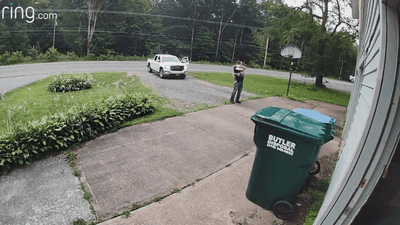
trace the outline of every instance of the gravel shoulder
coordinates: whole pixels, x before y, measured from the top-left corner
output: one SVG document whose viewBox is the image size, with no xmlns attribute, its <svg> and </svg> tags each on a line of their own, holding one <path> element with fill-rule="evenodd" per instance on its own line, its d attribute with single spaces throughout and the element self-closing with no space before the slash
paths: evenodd
<svg viewBox="0 0 400 225">
<path fill-rule="evenodd" d="M 182 107 L 186 108 L 189 107 L 193 107 L 205 104 L 214 106 L 223 105 L 225 101 L 229 100 L 233 87 L 233 80 L 232 83 L 232 87 L 226 87 L 217 85 L 204 81 L 200 80 L 189 75 L 185 79 L 169 78 L 161 79 L 158 74 L 139 71 L 135 71 L 133 72 L 128 72 L 126 76 L 135 76 L 140 78 L 140 80 L 154 88 L 159 94 L 167 97 L 173 100 L 175 104 L 178 108 Z M 244 99 L 250 96 L 255 96 L 257 95 L 244 91 L 243 91 L 240 99 Z"/>
</svg>

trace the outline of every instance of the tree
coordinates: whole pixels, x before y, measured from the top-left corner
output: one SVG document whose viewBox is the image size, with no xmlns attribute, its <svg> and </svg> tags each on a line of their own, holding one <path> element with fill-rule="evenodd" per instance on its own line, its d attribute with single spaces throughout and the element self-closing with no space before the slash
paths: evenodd
<svg viewBox="0 0 400 225">
<path fill-rule="evenodd" d="M 301 59 L 297 60 L 297 65 L 295 65 L 295 70 L 315 76 L 317 69 L 324 72 L 323 75 L 346 79 L 350 72 L 354 67 L 353 63 L 356 59 L 356 53 L 354 53 L 355 45 L 355 35 L 346 31 L 339 31 L 340 27 L 325 26 L 329 29 L 329 31 L 321 29 L 320 21 L 311 13 L 293 8 L 283 4 L 269 1 L 257 5 L 261 13 L 257 19 L 263 28 L 254 31 L 254 42 L 265 48 L 265 41 L 269 38 L 268 55 L 267 62 L 273 69 L 280 69 L 289 70 L 291 63 L 280 55 L 280 51 L 283 46 L 287 44 L 294 44 L 301 48 L 303 54 Z M 323 40 L 324 48 L 323 54 L 321 53 L 321 39 Z M 325 22 L 330 24 L 330 19 Z M 261 59 L 257 62 L 261 65 Z M 324 59 L 320 60 L 322 54 Z"/>
<path fill-rule="evenodd" d="M 350 18 L 352 17 L 346 17 L 343 11 L 344 7 L 349 6 L 351 1 L 347 0 L 331 0 L 308 0 L 300 7 L 296 9 L 303 10 L 309 13 L 312 19 L 319 22 L 319 27 L 316 31 L 314 40 L 318 43 L 317 53 L 319 57 L 318 63 L 316 64 L 315 75 L 316 76 L 315 85 L 320 87 L 325 86 L 322 84 L 322 80 L 324 73 L 324 66 L 326 62 L 325 59 L 326 58 L 325 51 L 326 43 L 329 38 L 331 38 L 327 35 L 334 36 L 338 29 L 341 25 L 346 25 L 341 30 L 347 30 L 357 35 L 358 22 Z M 330 7 L 330 3 L 334 4 Z"/>
<path fill-rule="evenodd" d="M 25 13 L 32 13 L 32 11 L 26 11 L 25 6 L 33 5 L 31 0 L 19 0 L 15 1 L 0 1 L 1 16 L 0 23 L 0 55 L 6 52 L 10 52 L 19 51 L 26 52 L 27 48 L 29 45 L 29 31 L 35 27 L 35 23 L 28 23 L 25 16 L 23 19 Z M 22 10 L 25 10 L 23 14 Z"/>
<path fill-rule="evenodd" d="M 88 25 L 87 34 L 87 55 L 89 55 L 90 51 L 90 45 L 92 41 L 93 35 L 95 31 L 98 14 L 102 12 L 99 10 L 106 10 L 111 3 L 107 3 L 106 1 L 98 0 L 87 0 L 87 6 L 88 12 L 87 16 L 88 20 L 87 25 Z"/>
<path fill-rule="evenodd" d="M 293 9 L 284 4 L 274 3 L 269 1 L 258 4 L 258 8 L 262 13 L 257 19 L 262 25 L 264 29 L 256 30 L 254 32 L 254 41 L 261 46 L 265 46 L 267 38 L 269 40 L 268 51 L 268 56 L 267 60 L 272 68 L 289 70 L 290 66 L 289 61 L 284 59 L 280 54 L 282 48 L 287 44 L 293 44 L 299 46 L 304 53 L 305 49 L 312 46 L 310 42 L 314 35 L 316 27 L 316 23 L 310 17 L 308 13 Z M 310 68 L 303 68 L 304 71 L 310 71 Z M 304 62 L 303 57 L 300 61 Z"/>
</svg>

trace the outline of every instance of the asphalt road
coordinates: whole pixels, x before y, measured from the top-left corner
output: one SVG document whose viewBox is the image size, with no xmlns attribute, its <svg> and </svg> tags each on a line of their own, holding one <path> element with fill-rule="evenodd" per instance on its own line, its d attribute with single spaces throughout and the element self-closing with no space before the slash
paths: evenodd
<svg viewBox="0 0 400 225">
<path fill-rule="evenodd" d="M 91 62 L 64 62 L 50 63 L 30 64 L 6 66 L 0 66 L 0 93 L 7 92 L 34 82 L 51 75 L 66 73 L 98 72 L 117 71 L 146 71 L 146 63 L 142 61 L 95 61 Z M 215 72 L 226 72 L 230 73 L 233 67 L 227 66 L 196 64 L 189 64 L 189 71 Z M 324 79 L 325 85 L 330 88 L 351 93 L 353 85 L 353 83 L 329 79 Z M 288 79 L 290 73 L 283 72 L 248 68 L 245 74 L 254 74 L 277 77 Z M 302 77 L 300 74 L 292 74 L 292 80 L 313 82 L 313 78 Z"/>
</svg>

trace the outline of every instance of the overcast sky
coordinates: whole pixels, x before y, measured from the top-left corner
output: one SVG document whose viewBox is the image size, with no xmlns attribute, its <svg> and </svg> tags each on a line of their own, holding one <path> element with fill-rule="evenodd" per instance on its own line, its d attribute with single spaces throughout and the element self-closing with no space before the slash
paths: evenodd
<svg viewBox="0 0 400 225">
<path fill-rule="evenodd" d="M 284 3 L 291 7 L 297 7 L 302 5 L 305 1 L 306 0 L 283 0 Z M 344 9 L 343 9 L 345 13 L 346 16 L 350 16 L 352 15 L 351 8 L 350 6 L 349 6 Z M 332 3 L 330 3 L 329 6 L 332 6 Z"/>
</svg>

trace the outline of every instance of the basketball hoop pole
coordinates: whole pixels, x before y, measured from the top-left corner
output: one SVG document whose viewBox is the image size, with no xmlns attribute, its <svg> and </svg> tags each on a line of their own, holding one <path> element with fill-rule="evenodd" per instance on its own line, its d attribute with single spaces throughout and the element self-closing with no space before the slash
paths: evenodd
<svg viewBox="0 0 400 225">
<path fill-rule="evenodd" d="M 282 56 L 290 59 L 291 63 L 290 70 L 290 74 L 289 78 L 287 91 L 286 96 L 288 96 L 290 85 L 290 84 L 292 73 L 293 60 L 301 58 L 301 51 L 297 46 L 289 44 L 289 45 L 284 46 L 281 50 L 281 54 Z"/>
<path fill-rule="evenodd" d="M 291 61 L 290 72 L 289 80 L 288 85 L 286 96 L 288 96 L 290 85 L 291 78 L 292 74 L 292 69 L 293 61 Z"/>
</svg>

